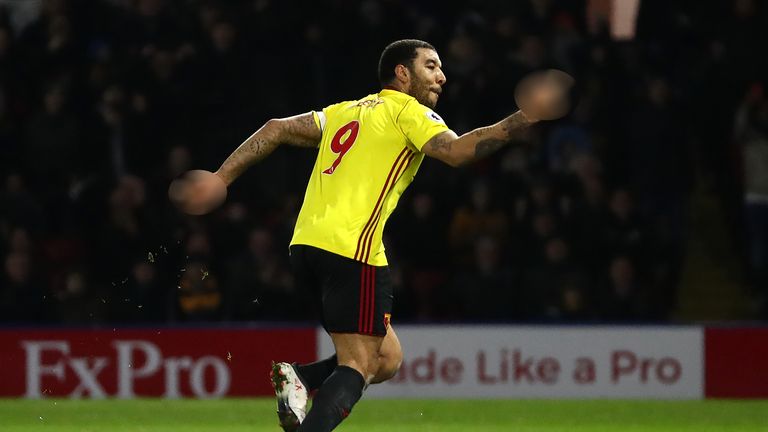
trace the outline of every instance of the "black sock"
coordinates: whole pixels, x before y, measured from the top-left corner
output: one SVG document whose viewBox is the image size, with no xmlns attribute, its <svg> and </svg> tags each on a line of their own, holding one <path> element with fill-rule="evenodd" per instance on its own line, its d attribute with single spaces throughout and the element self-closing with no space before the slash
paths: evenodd
<svg viewBox="0 0 768 432">
<path fill-rule="evenodd" d="M 351 413 L 352 408 L 362 395 L 365 384 L 365 378 L 356 370 L 347 366 L 337 366 L 334 371 L 323 384 L 315 396 L 310 410 L 297 432 L 327 432 L 332 430 Z"/>
<path fill-rule="evenodd" d="M 331 375 L 338 364 L 336 354 L 326 359 L 304 365 L 292 364 L 308 391 L 312 391 L 320 388 L 324 381 Z"/>
</svg>

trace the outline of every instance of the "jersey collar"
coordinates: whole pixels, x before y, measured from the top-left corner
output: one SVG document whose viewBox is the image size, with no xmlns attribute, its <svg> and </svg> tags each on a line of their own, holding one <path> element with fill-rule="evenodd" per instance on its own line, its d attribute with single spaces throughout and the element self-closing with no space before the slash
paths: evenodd
<svg viewBox="0 0 768 432">
<path fill-rule="evenodd" d="M 397 94 L 404 95 L 410 97 L 408 94 L 398 90 L 392 87 L 386 86 L 378 93 L 382 96 Z"/>
</svg>

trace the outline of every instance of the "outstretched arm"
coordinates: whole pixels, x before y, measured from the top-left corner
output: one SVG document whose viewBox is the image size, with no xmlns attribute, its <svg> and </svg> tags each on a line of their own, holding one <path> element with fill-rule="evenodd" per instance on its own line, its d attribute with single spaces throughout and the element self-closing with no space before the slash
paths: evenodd
<svg viewBox="0 0 768 432">
<path fill-rule="evenodd" d="M 239 147 L 232 152 L 215 173 L 222 179 L 227 186 L 240 176 L 247 168 L 271 154 L 282 143 L 303 147 L 317 147 L 321 139 L 322 134 L 320 129 L 316 124 L 313 118 L 313 113 L 308 113 L 281 119 L 271 119 L 242 143 Z"/>
<path fill-rule="evenodd" d="M 523 130 L 537 121 L 529 119 L 522 111 L 518 111 L 494 125 L 478 128 L 459 137 L 452 131 L 447 131 L 439 134 L 432 138 L 423 146 L 422 150 L 426 155 L 440 160 L 454 167 L 460 166 L 480 159 L 494 152 L 518 136 Z"/>
<path fill-rule="evenodd" d="M 422 151 L 427 155 L 441 160 L 453 166 L 459 166 L 482 158 L 494 152 L 519 135 L 521 131 L 539 120 L 554 120 L 566 114 L 570 106 L 569 91 L 575 81 L 571 76 L 562 71 L 552 69 L 531 73 L 516 85 L 515 100 L 520 110 L 493 125 L 476 129 L 459 137 L 454 132 L 448 131 L 435 136 L 423 146 Z"/>
</svg>

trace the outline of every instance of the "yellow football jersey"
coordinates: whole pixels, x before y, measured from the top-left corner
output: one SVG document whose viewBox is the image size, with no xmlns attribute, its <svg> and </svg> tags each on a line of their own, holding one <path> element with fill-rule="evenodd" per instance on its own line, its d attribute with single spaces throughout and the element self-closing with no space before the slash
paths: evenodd
<svg viewBox="0 0 768 432">
<path fill-rule="evenodd" d="M 405 189 L 412 181 L 424 157 L 421 149 L 430 138 L 449 129 L 436 113 L 407 94 L 394 90 L 386 89 L 356 101 L 341 102 L 314 113 L 315 120 L 322 131 L 319 151 L 296 224 L 291 244 L 309 245 L 375 266 L 387 265 L 382 236 L 385 223 Z"/>
</svg>

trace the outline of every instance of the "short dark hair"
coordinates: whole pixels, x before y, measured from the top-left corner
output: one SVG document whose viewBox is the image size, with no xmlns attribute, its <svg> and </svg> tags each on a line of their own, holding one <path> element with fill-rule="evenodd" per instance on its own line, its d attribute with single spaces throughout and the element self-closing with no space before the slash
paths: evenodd
<svg viewBox="0 0 768 432">
<path fill-rule="evenodd" d="M 383 51 L 380 58 L 378 66 L 378 77 L 381 85 L 384 86 L 392 82 L 395 77 L 395 67 L 399 64 L 404 65 L 410 69 L 413 67 L 413 61 L 417 56 L 417 48 L 423 48 L 435 50 L 433 46 L 427 42 L 415 39 L 404 39 L 390 43 Z"/>
</svg>

